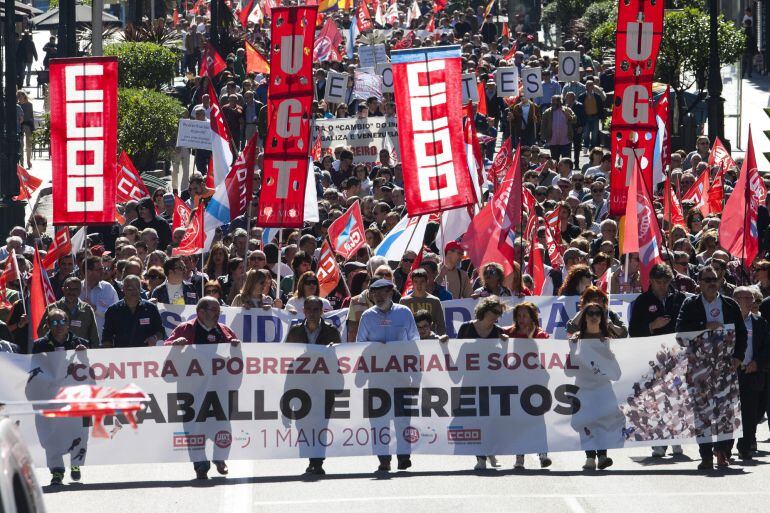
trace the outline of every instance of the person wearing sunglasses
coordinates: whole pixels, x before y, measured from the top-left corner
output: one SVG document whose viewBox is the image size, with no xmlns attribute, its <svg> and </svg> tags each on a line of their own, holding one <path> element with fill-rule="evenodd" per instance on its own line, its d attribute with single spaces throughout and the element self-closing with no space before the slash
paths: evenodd
<svg viewBox="0 0 770 513">
<path fill-rule="evenodd" d="M 190 282 L 185 281 L 187 270 L 185 265 L 180 257 L 170 257 L 163 265 L 163 269 L 166 276 L 166 281 L 158 286 L 152 291 L 151 298 L 157 300 L 157 302 L 166 304 L 191 305 L 197 304 L 200 294 L 201 289 L 196 287 Z"/>
<path fill-rule="evenodd" d="M 320 293 L 320 288 L 319 281 L 316 275 L 313 271 L 307 271 L 300 276 L 298 281 L 297 290 L 293 293 L 291 298 L 287 301 L 285 309 L 290 312 L 295 313 L 303 311 L 305 299 L 309 297 L 317 297 Z M 327 299 L 319 297 L 322 304 L 323 312 L 328 312 L 332 310 L 331 305 Z"/>
<path fill-rule="evenodd" d="M 504 271 L 502 265 L 492 261 L 484 266 L 479 278 L 481 286 L 475 289 L 471 296 L 473 298 L 494 296 L 503 297 L 512 297 L 511 291 L 502 284 L 504 277 Z"/>
<path fill-rule="evenodd" d="M 745 356 L 747 345 L 747 332 L 743 316 L 736 301 L 719 293 L 719 279 L 717 273 L 711 266 L 707 265 L 700 270 L 698 277 L 700 289 L 700 294 L 689 297 L 684 301 L 677 319 L 675 330 L 679 332 L 722 329 L 724 325 L 733 324 L 735 332 L 735 342 L 732 357 L 732 369 L 736 371 L 743 361 Z M 723 468 L 729 466 L 729 456 L 732 446 L 732 440 L 725 440 L 714 443 L 699 443 L 699 450 L 702 461 L 698 466 L 699 470 L 713 470 L 713 454 L 717 455 L 717 466 Z"/>
<path fill-rule="evenodd" d="M 410 276 L 411 268 L 417 256 L 415 252 L 408 249 L 403 255 L 398 266 L 393 273 L 393 280 L 397 290 L 403 290 L 405 284 L 408 276 Z"/>
<path fill-rule="evenodd" d="M 506 340 L 509 338 L 504 333 L 502 328 L 497 324 L 500 318 L 506 310 L 506 306 L 497 295 L 491 295 L 481 299 L 477 304 L 474 311 L 474 320 L 468 321 L 461 324 L 456 335 L 458 339 L 501 339 Z M 499 467 L 496 457 L 492 455 L 477 455 L 474 470 L 487 470 L 487 461 L 494 468 Z"/>
<path fill-rule="evenodd" d="M 603 410 L 599 420 L 595 412 L 590 414 L 582 410 L 572 415 L 571 424 L 580 436 L 581 444 L 585 449 L 586 460 L 582 468 L 587 471 L 603 470 L 612 466 L 613 460 L 609 457 L 605 448 L 609 445 L 622 443 L 622 430 L 625 424 L 625 417 L 617 405 L 618 401 L 612 387 L 612 382 L 620 379 L 621 375 L 620 367 L 611 349 L 609 341 L 612 337 L 608 319 L 608 311 L 604 303 L 596 301 L 587 301 L 582 307 L 579 316 L 578 330 L 569 339 L 571 361 L 575 363 L 576 369 L 565 370 L 565 375 L 575 377 L 575 384 L 580 390 L 578 397 L 582 404 L 590 404 Z"/>
</svg>

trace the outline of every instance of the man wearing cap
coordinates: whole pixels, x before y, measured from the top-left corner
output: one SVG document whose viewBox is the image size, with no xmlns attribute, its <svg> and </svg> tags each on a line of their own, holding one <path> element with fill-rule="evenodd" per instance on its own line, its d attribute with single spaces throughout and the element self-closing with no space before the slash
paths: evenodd
<svg viewBox="0 0 770 513">
<path fill-rule="evenodd" d="M 464 252 L 459 242 L 455 241 L 449 241 L 445 246 L 445 256 L 436 279 L 437 283 L 443 283 L 454 299 L 470 298 L 473 291 L 467 272 L 461 268 L 461 262 Z"/>
<path fill-rule="evenodd" d="M 356 337 L 356 342 L 415 342 L 421 339 L 411 310 L 407 307 L 393 302 L 393 294 L 394 286 L 392 280 L 378 279 L 369 286 L 369 295 L 375 305 L 364 311 L 361 316 Z M 378 471 L 387 472 L 391 470 L 391 455 L 378 455 L 379 463 Z M 397 455 L 399 470 L 405 470 L 412 466 L 409 455 Z"/>
<path fill-rule="evenodd" d="M 165 251 L 171 240 L 171 232 L 169 223 L 155 213 L 155 207 L 152 198 L 148 197 L 139 201 L 138 208 L 139 217 L 130 224 L 141 231 L 147 228 L 153 228 L 157 233 L 159 238 L 158 245 L 159 249 Z"/>
</svg>

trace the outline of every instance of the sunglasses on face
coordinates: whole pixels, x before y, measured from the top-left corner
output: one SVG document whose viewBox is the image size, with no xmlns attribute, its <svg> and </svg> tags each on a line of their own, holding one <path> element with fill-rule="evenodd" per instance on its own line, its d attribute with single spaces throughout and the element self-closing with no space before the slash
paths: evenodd
<svg viewBox="0 0 770 513">
<path fill-rule="evenodd" d="M 415 260 L 416 259 L 402 258 L 402 262 L 409 263 L 413 263 Z"/>
<path fill-rule="evenodd" d="M 64 319 L 53 319 L 55 320 L 50 320 L 49 323 L 52 327 L 59 326 L 65 326 L 69 323 Z"/>
<path fill-rule="evenodd" d="M 219 290 L 215 289 L 205 289 L 204 292 L 206 295 L 217 294 L 219 293 Z"/>
<path fill-rule="evenodd" d="M 305 283 L 307 285 L 318 285 L 318 281 L 316 280 L 306 280 Z"/>
<path fill-rule="evenodd" d="M 588 309 L 590 310 L 586 310 L 586 315 L 590 317 L 601 317 L 603 313 L 602 310 L 596 309 Z"/>
</svg>

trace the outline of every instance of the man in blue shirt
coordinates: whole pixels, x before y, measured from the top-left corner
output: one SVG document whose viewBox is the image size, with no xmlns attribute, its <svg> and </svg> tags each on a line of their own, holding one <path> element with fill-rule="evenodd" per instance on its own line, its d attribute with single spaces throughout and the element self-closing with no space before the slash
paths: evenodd
<svg viewBox="0 0 770 513">
<path fill-rule="evenodd" d="M 139 278 L 134 275 L 129 275 L 123 280 L 124 290 L 124 299 L 110 306 L 105 313 L 105 320 L 102 338 L 102 347 L 133 347 L 154 346 L 159 341 L 165 340 L 166 337 L 157 305 L 141 299 L 140 294 L 141 286 Z"/>
<path fill-rule="evenodd" d="M 393 284 L 390 280 L 378 279 L 369 286 L 369 297 L 376 304 L 362 313 L 358 328 L 356 342 L 414 342 L 419 340 L 420 338 L 413 315 L 410 309 L 403 305 L 393 303 Z M 391 455 L 378 455 L 379 463 L 378 472 L 387 472 L 391 471 Z M 397 454 L 398 470 L 405 470 L 412 466 L 409 454 Z"/>
</svg>

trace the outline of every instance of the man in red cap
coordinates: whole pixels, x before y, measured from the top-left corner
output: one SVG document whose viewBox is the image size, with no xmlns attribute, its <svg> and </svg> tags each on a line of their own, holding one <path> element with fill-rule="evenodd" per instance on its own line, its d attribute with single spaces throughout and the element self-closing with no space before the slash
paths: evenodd
<svg viewBox="0 0 770 513">
<path fill-rule="evenodd" d="M 436 282 L 444 285 L 451 294 L 453 299 L 470 298 L 473 291 L 468 274 L 465 270 L 461 268 L 461 264 L 464 252 L 459 242 L 455 241 L 449 241 L 445 246 L 445 256 L 437 277 Z"/>
</svg>

